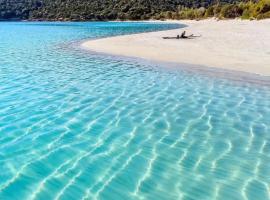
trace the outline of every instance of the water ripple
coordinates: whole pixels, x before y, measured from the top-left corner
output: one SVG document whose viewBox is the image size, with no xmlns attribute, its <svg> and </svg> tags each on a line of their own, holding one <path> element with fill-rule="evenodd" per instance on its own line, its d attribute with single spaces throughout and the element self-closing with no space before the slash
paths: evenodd
<svg viewBox="0 0 270 200">
<path fill-rule="evenodd" d="M 45 27 L 40 23 L 21 23 L 2 23 L 0 32 L 0 199 L 132 199 L 182 199 L 270 199 L 270 171 L 270 91 L 267 79 L 251 81 L 232 78 L 233 74 L 225 73 L 231 77 L 212 72 L 208 74 L 198 70 L 193 70 L 192 66 L 180 65 L 175 68 L 162 67 L 165 65 L 138 60 L 86 52 L 76 46 L 78 41 L 90 37 L 92 38 L 154 30 L 162 30 L 169 25 L 140 23 L 97 23 L 65 23 L 65 27 L 47 23 Z"/>
</svg>

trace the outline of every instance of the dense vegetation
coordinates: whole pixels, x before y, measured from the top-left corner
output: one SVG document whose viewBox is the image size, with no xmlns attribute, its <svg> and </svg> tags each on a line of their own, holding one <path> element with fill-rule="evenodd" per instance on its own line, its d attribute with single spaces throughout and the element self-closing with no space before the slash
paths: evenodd
<svg viewBox="0 0 270 200">
<path fill-rule="evenodd" d="M 191 8 L 183 7 L 178 10 L 175 12 L 171 12 L 169 11 L 161 13 L 154 18 L 158 19 L 202 19 L 211 17 L 215 17 L 221 19 L 239 18 L 246 19 L 259 19 L 270 18 L 270 0 L 260 0 L 256 2 L 249 1 L 247 2 L 242 2 L 231 4 L 218 4 L 210 6 L 207 8 Z"/>
<path fill-rule="evenodd" d="M 241 17 L 244 18 L 255 18 L 262 19 L 270 16 L 270 0 L 259 0 L 259 2 L 240 2 L 236 0 L 213 0 L 0 0 L 0 20 L 8 20 L 12 19 L 27 20 L 71 20 L 75 21 L 94 20 L 141 20 L 153 18 L 158 19 L 199 19 L 208 17 L 229 18 Z"/>
</svg>

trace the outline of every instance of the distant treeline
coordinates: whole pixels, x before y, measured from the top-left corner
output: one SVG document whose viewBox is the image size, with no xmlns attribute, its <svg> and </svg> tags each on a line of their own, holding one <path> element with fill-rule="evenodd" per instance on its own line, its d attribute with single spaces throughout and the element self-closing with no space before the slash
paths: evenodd
<svg viewBox="0 0 270 200">
<path fill-rule="evenodd" d="M 216 0 L 0 0 L 0 20 L 9 20 L 13 19 L 26 20 L 44 20 L 77 21 L 100 20 L 145 20 L 153 18 L 161 13 L 168 11 L 174 12 L 178 11 L 180 7 L 193 8 L 208 7 L 214 4 Z M 223 3 L 232 3 L 238 0 L 219 0 Z"/>
<path fill-rule="evenodd" d="M 270 0 L 261 0 L 257 1 L 241 2 L 238 0 L 0 0 L 0 20 L 38 20 L 61 21 L 79 21 L 102 20 L 136 20 L 159 19 L 200 19 L 209 17 L 228 18 L 232 18 L 239 17 L 247 19 L 252 18 L 260 19 L 269 17 L 270 4 Z"/>
<path fill-rule="evenodd" d="M 231 19 L 235 18 L 248 19 L 261 19 L 270 18 L 270 0 L 259 0 L 255 2 L 253 1 L 235 3 L 231 4 L 218 4 L 210 6 L 207 8 L 202 7 L 200 8 L 193 8 L 181 7 L 178 11 L 174 12 L 169 11 L 161 13 L 154 18 L 157 19 L 202 19 L 211 17 L 215 17 L 219 19 Z"/>
</svg>

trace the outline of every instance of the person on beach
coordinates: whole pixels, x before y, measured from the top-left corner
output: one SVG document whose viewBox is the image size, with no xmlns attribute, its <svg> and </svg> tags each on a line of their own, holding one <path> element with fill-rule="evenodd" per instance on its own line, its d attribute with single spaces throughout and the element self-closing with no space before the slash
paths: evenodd
<svg viewBox="0 0 270 200">
<path fill-rule="evenodd" d="M 188 38 L 186 35 L 185 37 L 186 31 L 183 31 L 181 35 L 181 38 Z M 179 39 L 178 37 L 177 39 Z M 178 36 L 179 36 L 179 35 L 178 34 Z"/>
<path fill-rule="evenodd" d="M 196 37 L 200 37 L 200 35 L 198 36 L 194 36 L 194 34 L 192 34 L 188 36 L 186 36 L 186 31 L 184 31 L 180 34 L 182 35 L 178 35 L 175 37 L 163 37 L 163 39 L 192 39 Z"/>
<path fill-rule="evenodd" d="M 194 37 L 196 37 L 192 34 L 188 36 L 186 36 L 186 31 L 183 31 L 180 38 L 186 39 Z M 179 39 L 178 36 L 177 39 Z"/>
</svg>

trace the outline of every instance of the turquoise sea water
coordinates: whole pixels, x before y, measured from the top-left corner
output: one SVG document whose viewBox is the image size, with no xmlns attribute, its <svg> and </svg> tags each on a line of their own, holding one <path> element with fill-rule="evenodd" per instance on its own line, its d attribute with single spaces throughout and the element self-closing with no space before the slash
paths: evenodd
<svg viewBox="0 0 270 200">
<path fill-rule="evenodd" d="M 109 200 L 134 199 L 169 200 L 180 199 L 187 200 L 236 199 L 265 200 L 270 198 L 270 86 L 259 81 L 255 84 L 244 81 L 237 81 L 202 73 L 198 71 L 189 71 L 182 67 L 168 68 L 137 60 L 89 53 L 79 48 L 77 43 L 85 39 L 172 28 L 177 25 L 138 23 L 43 23 L 16 22 L 12 23 L 2 22 L 0 26 L 0 200 L 47 199 L 104 199 Z"/>
</svg>

